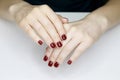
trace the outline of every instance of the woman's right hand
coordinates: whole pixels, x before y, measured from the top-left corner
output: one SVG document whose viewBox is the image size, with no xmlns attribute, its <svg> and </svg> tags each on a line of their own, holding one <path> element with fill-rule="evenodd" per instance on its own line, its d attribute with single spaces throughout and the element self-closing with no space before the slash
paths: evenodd
<svg viewBox="0 0 120 80">
<path fill-rule="evenodd" d="M 42 5 L 38 6 L 31 5 L 23 1 L 17 4 L 12 5 L 9 10 L 11 14 L 14 18 L 17 23 L 18 23 L 20 27 L 24 29 L 34 41 L 41 45 L 42 45 L 44 39 L 44 42 L 52 48 L 61 47 L 62 47 L 62 43 L 61 42 L 62 40 L 66 40 L 66 38 L 67 38 L 65 34 L 66 34 L 66 32 L 63 26 L 63 22 L 67 22 L 67 19 L 57 15 L 50 7 L 46 5 Z"/>
</svg>

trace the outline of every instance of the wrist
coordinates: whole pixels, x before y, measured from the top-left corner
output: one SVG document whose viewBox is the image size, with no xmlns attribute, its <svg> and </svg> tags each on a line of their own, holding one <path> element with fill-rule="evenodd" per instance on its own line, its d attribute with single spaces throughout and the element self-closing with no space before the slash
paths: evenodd
<svg viewBox="0 0 120 80">
<path fill-rule="evenodd" d="M 98 26 L 101 31 L 101 33 L 103 33 L 107 31 L 108 29 L 109 21 L 108 23 L 108 18 L 105 16 L 94 13 L 92 13 L 87 16 L 86 17 L 87 19 L 91 21 L 97 26 Z"/>
<path fill-rule="evenodd" d="M 25 7 L 31 5 L 26 2 L 22 1 L 19 2 L 14 4 L 13 3 L 10 7 L 9 5 L 9 11 L 10 15 L 14 18 L 16 17 L 17 13 Z"/>
</svg>

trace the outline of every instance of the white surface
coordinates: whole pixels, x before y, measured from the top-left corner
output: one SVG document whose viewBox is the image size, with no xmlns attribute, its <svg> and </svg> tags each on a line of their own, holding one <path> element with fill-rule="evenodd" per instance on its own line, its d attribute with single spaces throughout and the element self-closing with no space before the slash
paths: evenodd
<svg viewBox="0 0 120 80">
<path fill-rule="evenodd" d="M 60 68 L 56 69 L 57 68 L 49 68 L 46 63 L 42 60 L 42 58 L 44 54 L 44 48 L 47 46 L 45 45 L 42 47 L 41 47 L 32 41 L 33 40 L 26 35 L 19 27 L 12 23 L 2 20 L 0 20 L 0 80 L 120 80 L 120 26 L 117 27 L 104 34 L 97 42 L 80 57 L 73 65 L 69 66 L 65 64 L 61 65 Z M 81 18 L 85 16 L 87 14 L 79 13 L 62 13 L 63 16 L 69 17 L 70 20 L 76 20 Z"/>
</svg>

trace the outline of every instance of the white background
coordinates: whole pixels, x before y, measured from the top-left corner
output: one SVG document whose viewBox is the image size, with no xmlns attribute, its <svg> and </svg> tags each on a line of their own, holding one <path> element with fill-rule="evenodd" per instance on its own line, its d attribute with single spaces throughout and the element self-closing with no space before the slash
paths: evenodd
<svg viewBox="0 0 120 80">
<path fill-rule="evenodd" d="M 120 26 L 118 26 L 111 30 L 105 33 L 96 43 L 81 56 L 80 56 L 78 60 L 70 66 L 69 66 L 65 63 L 61 65 L 58 69 L 54 68 L 49 68 L 46 63 L 42 60 L 42 58 L 44 55 L 46 45 L 42 46 L 37 45 L 26 33 L 15 24 L 4 20 L 0 20 L 0 80 L 120 80 Z M 72 21 L 80 19 L 86 15 L 86 13 L 59 13 L 66 17 L 68 17 L 70 21 Z"/>
</svg>

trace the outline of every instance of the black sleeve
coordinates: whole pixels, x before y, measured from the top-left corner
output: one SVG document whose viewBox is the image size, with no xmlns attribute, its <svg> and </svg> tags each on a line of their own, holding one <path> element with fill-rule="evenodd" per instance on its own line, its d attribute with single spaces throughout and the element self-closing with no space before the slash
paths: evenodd
<svg viewBox="0 0 120 80">
<path fill-rule="evenodd" d="M 33 5 L 40 5 L 45 3 L 43 1 L 45 0 L 22 0 L 29 3 Z"/>
</svg>

